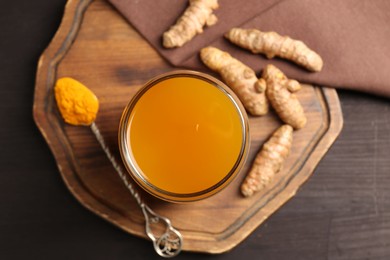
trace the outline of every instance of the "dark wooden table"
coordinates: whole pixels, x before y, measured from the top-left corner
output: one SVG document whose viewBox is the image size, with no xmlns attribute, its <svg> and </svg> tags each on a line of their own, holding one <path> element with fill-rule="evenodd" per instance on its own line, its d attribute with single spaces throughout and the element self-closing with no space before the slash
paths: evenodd
<svg viewBox="0 0 390 260">
<path fill-rule="evenodd" d="M 150 242 L 129 235 L 100 219 L 81 206 L 70 194 L 62 181 L 52 154 L 34 123 L 32 116 L 32 109 L 35 75 L 38 58 L 53 36 L 59 24 L 66 0 L 38 0 L 30 1 L 16 0 L 12 1 L 0 1 L 0 186 L 0 259 L 133 259 L 158 258 L 153 251 Z M 344 115 L 344 128 L 340 136 L 317 168 L 313 176 L 300 190 L 297 195 L 254 232 L 251 236 L 230 252 L 217 256 L 186 253 L 181 254 L 177 259 L 367 259 L 390 259 L 390 100 L 348 91 L 338 91 Z"/>
</svg>

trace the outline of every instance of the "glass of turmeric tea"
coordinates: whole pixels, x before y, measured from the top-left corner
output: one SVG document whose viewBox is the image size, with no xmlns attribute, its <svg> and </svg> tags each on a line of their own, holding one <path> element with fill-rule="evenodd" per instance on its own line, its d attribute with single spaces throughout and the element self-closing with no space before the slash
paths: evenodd
<svg viewBox="0 0 390 260">
<path fill-rule="evenodd" d="M 237 175 L 245 162 L 249 148 L 249 130 L 247 114 L 238 98 L 225 84 L 211 76 L 203 73 L 185 70 L 179 70 L 158 76 L 146 83 L 127 105 L 123 112 L 120 122 L 118 134 L 120 151 L 125 167 L 136 183 L 152 195 L 163 200 L 171 202 L 185 202 L 194 201 L 206 198 L 218 192 L 228 185 Z"/>
</svg>

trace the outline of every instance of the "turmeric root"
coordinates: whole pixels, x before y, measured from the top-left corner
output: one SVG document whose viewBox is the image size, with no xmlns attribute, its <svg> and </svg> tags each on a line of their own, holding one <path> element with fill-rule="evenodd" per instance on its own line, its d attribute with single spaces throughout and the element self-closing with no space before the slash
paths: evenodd
<svg viewBox="0 0 390 260">
<path fill-rule="evenodd" d="M 300 84 L 294 80 L 290 80 L 284 75 L 285 74 L 273 65 L 267 65 L 263 72 L 262 76 L 267 83 L 266 95 L 271 105 L 274 109 L 282 121 L 290 125 L 295 129 L 303 128 L 306 124 L 307 120 L 303 109 L 299 101 L 296 96 L 291 90 L 296 90 L 300 88 Z M 296 86 L 298 83 L 299 87 Z"/>
<path fill-rule="evenodd" d="M 246 198 L 261 190 L 269 184 L 277 173 L 279 172 L 285 160 L 289 154 L 292 145 L 293 133 L 293 128 L 289 125 L 283 125 L 276 130 L 272 135 L 269 140 L 265 143 L 260 151 L 256 156 L 251 169 L 241 185 L 241 192 Z"/>
<path fill-rule="evenodd" d="M 282 71 L 275 66 L 270 64 L 264 69 L 262 77 L 265 81 L 269 80 L 273 78 L 275 79 L 279 79 L 284 82 L 287 89 L 291 92 L 296 92 L 300 90 L 301 90 L 302 86 L 301 85 L 298 81 L 292 79 L 288 79 Z"/>
<path fill-rule="evenodd" d="M 171 26 L 169 30 L 163 34 L 163 46 L 166 48 L 170 48 L 179 47 L 183 45 L 187 42 L 191 40 L 195 35 L 203 32 L 203 28 L 205 25 L 209 26 L 214 25 L 217 21 L 217 17 L 212 13 L 214 9 L 218 9 L 218 0 L 190 0 L 189 5 L 181 17 L 177 21 L 175 25 Z"/>
<path fill-rule="evenodd" d="M 201 59 L 206 66 L 220 74 L 223 80 L 235 93 L 241 101 L 248 112 L 256 116 L 268 114 L 269 106 L 265 94 L 265 87 L 264 80 L 258 80 L 254 71 L 250 68 L 231 56 L 230 54 L 213 47 L 204 47 L 200 53 Z"/>
<path fill-rule="evenodd" d="M 322 70 L 323 64 L 322 58 L 301 41 L 293 39 L 287 36 L 282 36 L 275 32 L 264 32 L 254 29 L 246 29 L 234 28 L 225 34 L 225 37 L 233 43 L 254 53 L 261 53 L 266 55 L 266 57 L 270 59 L 276 56 L 290 60 L 302 66 L 311 71 L 317 72 Z"/>
</svg>

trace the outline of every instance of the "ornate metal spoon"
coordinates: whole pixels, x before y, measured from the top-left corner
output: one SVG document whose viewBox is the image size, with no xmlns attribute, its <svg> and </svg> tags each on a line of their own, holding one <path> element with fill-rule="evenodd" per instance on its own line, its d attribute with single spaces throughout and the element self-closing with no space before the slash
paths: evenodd
<svg viewBox="0 0 390 260">
<path fill-rule="evenodd" d="M 140 196 L 131 183 L 128 176 L 124 173 L 121 167 L 116 161 L 105 142 L 95 122 L 99 106 L 99 101 L 93 92 L 81 83 L 69 77 L 65 77 L 57 80 L 56 84 L 54 88 L 55 96 L 59 110 L 65 122 L 74 125 L 82 125 L 86 126 L 90 125 L 92 131 L 105 153 L 127 188 L 136 201 L 143 213 L 145 220 L 145 230 L 147 235 L 152 241 L 156 252 L 163 257 L 173 257 L 180 253 L 182 247 L 183 239 L 179 231 L 173 227 L 169 219 L 159 215 L 149 208 L 142 200 Z M 152 227 L 159 224 L 163 224 L 165 228 L 165 232 L 161 235 L 156 235 Z"/>
<path fill-rule="evenodd" d="M 129 182 L 128 177 L 123 171 L 121 166 L 116 162 L 115 158 L 110 151 L 103 138 L 103 137 L 94 121 L 91 125 L 91 128 L 102 148 L 111 162 L 113 166 L 118 173 L 123 182 L 134 198 L 141 209 L 145 218 L 145 230 L 148 237 L 152 240 L 155 250 L 160 256 L 168 258 L 173 257 L 179 254 L 181 250 L 182 246 L 183 240 L 182 236 L 179 231 L 172 226 L 171 221 L 167 218 L 160 215 L 156 213 L 145 204 L 142 200 L 138 192 L 134 189 L 133 185 Z M 154 233 L 152 225 L 161 223 L 165 225 L 165 232 L 159 236 Z"/>
</svg>

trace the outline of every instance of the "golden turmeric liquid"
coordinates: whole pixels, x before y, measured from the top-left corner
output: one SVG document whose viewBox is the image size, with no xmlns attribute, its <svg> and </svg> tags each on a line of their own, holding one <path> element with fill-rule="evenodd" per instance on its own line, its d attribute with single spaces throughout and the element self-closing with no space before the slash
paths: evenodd
<svg viewBox="0 0 390 260">
<path fill-rule="evenodd" d="M 231 99 L 219 88 L 203 80 L 189 77 L 175 77 L 161 81 L 146 91 L 137 102 L 130 116 L 130 146 L 136 163 L 147 181 L 158 188 L 168 192 L 186 194 L 204 191 L 220 182 L 232 169 L 239 157 L 243 144 L 243 127 L 239 112 Z"/>
</svg>

